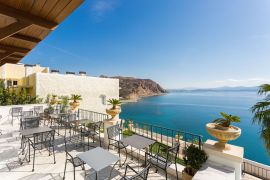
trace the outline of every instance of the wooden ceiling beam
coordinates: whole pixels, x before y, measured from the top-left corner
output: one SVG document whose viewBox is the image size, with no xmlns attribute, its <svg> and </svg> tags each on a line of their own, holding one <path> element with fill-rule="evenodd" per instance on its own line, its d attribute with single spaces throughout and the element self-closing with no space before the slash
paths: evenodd
<svg viewBox="0 0 270 180">
<path fill-rule="evenodd" d="M 42 40 L 34 37 L 33 37 L 20 34 L 14 34 L 10 36 L 10 37 L 22 40 L 35 43 L 38 43 Z"/>
<path fill-rule="evenodd" d="M 2 40 L 14 34 L 27 27 L 31 25 L 23 22 L 17 21 L 19 22 L 15 22 L 9 25 L 2 28 L 0 28 L 0 40 Z"/>
<path fill-rule="evenodd" d="M 0 4 L 0 14 L 6 15 L 7 16 L 12 17 L 21 21 L 25 22 L 29 24 L 34 24 L 41 27 L 53 30 L 54 29 L 56 28 L 58 24 L 54 22 L 50 21 L 35 15 L 29 13 L 15 8 L 13 8 L 9 6 L 5 5 L 1 3 Z"/>
<path fill-rule="evenodd" d="M 3 64 L 10 63 L 15 64 L 19 62 L 21 60 L 14 60 L 6 58 L 6 59 L 1 60 L 0 62 L 0 66 L 5 65 Z"/>
<path fill-rule="evenodd" d="M 11 58 L 16 58 L 20 59 L 24 57 L 25 56 L 20 55 L 12 54 L 8 57 Z"/>
<path fill-rule="evenodd" d="M 0 61 L 6 58 L 12 54 L 14 53 L 11 51 L 7 51 L 4 53 L 0 53 Z"/>
<path fill-rule="evenodd" d="M 22 48 L 21 47 L 9 46 L 1 44 L 0 45 L 0 49 L 2 50 L 16 52 L 23 53 L 27 53 L 31 50 L 30 49 Z"/>
</svg>

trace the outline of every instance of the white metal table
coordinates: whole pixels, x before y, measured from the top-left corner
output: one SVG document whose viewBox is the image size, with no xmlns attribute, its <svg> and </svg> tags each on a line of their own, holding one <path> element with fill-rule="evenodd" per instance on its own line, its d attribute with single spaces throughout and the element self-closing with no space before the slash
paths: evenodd
<svg viewBox="0 0 270 180">
<path fill-rule="evenodd" d="M 121 141 L 125 144 L 127 144 L 139 150 L 139 154 L 140 154 L 140 150 L 145 149 L 146 149 L 147 152 L 149 146 L 155 143 L 156 141 L 149 138 L 144 137 L 139 135 L 133 135 L 122 139 Z M 144 165 L 146 165 L 146 162 L 144 162 Z M 131 156 L 132 154 L 132 149 L 131 151 Z M 138 160 L 139 162 L 139 157 Z"/>
<path fill-rule="evenodd" d="M 98 179 L 98 172 L 103 169 L 109 166 L 114 163 L 112 170 L 111 169 L 109 179 L 111 179 L 111 175 L 112 171 L 117 163 L 120 159 L 119 157 L 102 148 L 98 147 L 95 148 L 90 150 L 83 153 L 77 155 L 78 157 L 88 165 L 93 168 L 96 172 L 96 179 Z"/>
</svg>

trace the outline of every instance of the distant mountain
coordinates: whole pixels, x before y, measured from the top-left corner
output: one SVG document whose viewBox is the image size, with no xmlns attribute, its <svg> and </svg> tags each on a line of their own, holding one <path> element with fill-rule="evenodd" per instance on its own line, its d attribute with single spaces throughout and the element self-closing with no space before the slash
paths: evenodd
<svg viewBox="0 0 270 180">
<path fill-rule="evenodd" d="M 239 86 L 237 87 L 232 87 L 224 86 L 226 87 L 210 88 L 201 88 L 189 89 L 191 88 L 187 89 L 169 89 L 168 92 L 182 92 L 199 91 L 256 91 L 260 88 L 258 86 L 250 87 Z"/>
<path fill-rule="evenodd" d="M 119 93 L 121 98 L 130 100 L 134 100 L 138 99 L 142 97 L 146 97 L 150 96 L 161 95 L 167 92 L 166 90 L 162 88 L 159 84 L 154 81 L 150 79 L 142 79 L 131 77 L 113 76 L 115 77 L 109 77 L 112 78 L 119 79 L 119 83 L 120 89 Z M 102 75 L 101 77 L 106 78 L 107 76 Z"/>
</svg>

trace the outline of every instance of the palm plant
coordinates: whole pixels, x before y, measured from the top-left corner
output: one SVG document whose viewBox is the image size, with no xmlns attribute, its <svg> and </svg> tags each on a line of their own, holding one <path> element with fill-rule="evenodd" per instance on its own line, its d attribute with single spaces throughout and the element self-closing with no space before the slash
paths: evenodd
<svg viewBox="0 0 270 180">
<path fill-rule="evenodd" d="M 236 116 L 234 116 L 227 114 L 223 112 L 220 112 L 220 113 L 222 117 L 223 118 L 218 118 L 213 121 L 215 123 L 221 126 L 226 128 L 230 127 L 232 121 L 233 122 L 240 122 L 240 117 Z"/>
<path fill-rule="evenodd" d="M 71 96 L 70 100 L 73 100 L 73 102 L 78 102 L 76 101 L 82 100 L 82 99 L 81 95 L 73 94 L 71 94 Z"/>
<path fill-rule="evenodd" d="M 264 84 L 262 85 L 261 85 L 258 91 L 259 96 L 260 95 L 264 95 L 265 97 L 264 99 L 256 103 L 251 109 L 252 113 L 254 114 L 253 119 L 253 123 L 255 123 L 261 126 L 261 133 L 260 131 L 261 137 L 264 141 L 264 143 L 269 155 L 270 155 L 270 84 Z"/>
<path fill-rule="evenodd" d="M 116 99 L 112 99 L 114 98 L 110 99 L 109 98 L 108 103 L 113 106 L 112 109 L 116 109 L 116 107 L 121 105 L 122 103 L 120 100 Z"/>
</svg>

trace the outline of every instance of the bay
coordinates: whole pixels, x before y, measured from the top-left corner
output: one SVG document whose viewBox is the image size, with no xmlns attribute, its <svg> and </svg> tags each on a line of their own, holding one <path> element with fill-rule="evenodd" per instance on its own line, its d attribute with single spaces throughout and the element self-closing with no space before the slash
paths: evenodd
<svg viewBox="0 0 270 180">
<path fill-rule="evenodd" d="M 234 124 L 242 129 L 242 134 L 236 141 L 230 141 L 230 144 L 241 146 L 245 148 L 245 158 L 250 159 L 265 164 L 270 165 L 270 158 L 266 151 L 262 140 L 260 137 L 260 127 L 256 125 L 252 124 L 252 115 L 250 109 L 256 102 L 262 98 L 257 95 L 256 91 L 190 91 L 186 92 L 175 92 L 160 96 L 155 96 L 142 99 L 135 103 L 122 104 L 122 112 L 119 117 L 126 120 L 131 119 L 135 121 L 148 123 L 174 129 L 202 135 L 204 141 L 208 139 L 214 139 L 205 131 L 205 124 L 221 116 L 218 113 L 223 112 L 234 115 L 238 115 L 241 119 L 241 123 Z"/>
</svg>

